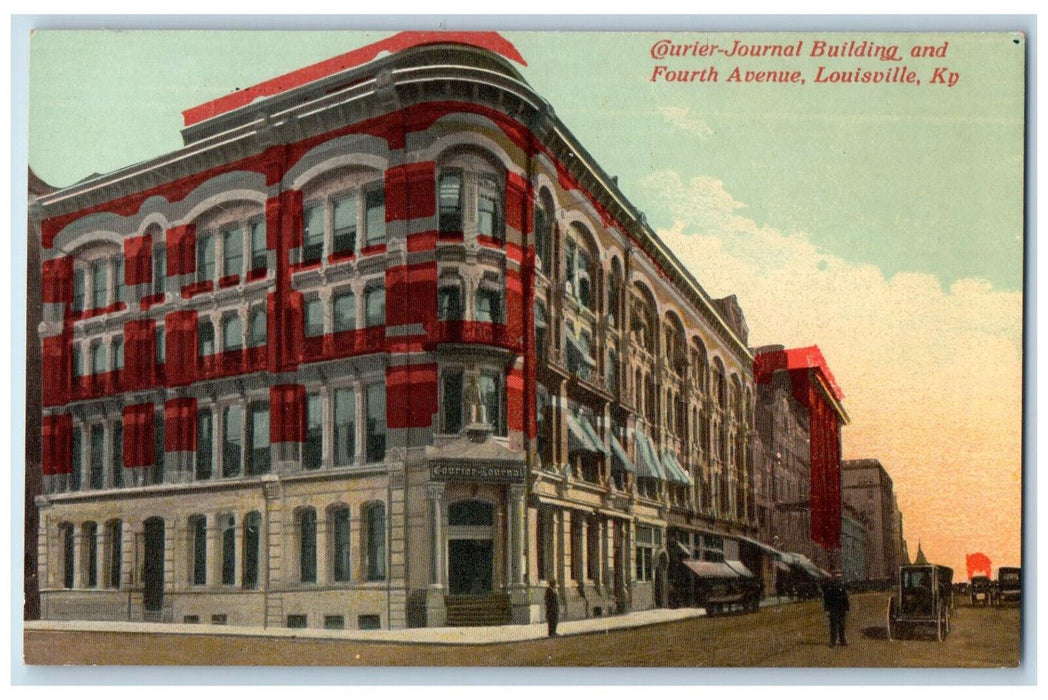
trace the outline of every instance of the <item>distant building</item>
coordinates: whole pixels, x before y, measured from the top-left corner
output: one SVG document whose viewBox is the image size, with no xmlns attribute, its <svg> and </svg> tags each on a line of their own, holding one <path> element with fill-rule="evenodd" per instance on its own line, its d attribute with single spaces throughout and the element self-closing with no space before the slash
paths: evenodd
<svg viewBox="0 0 1048 700">
<path fill-rule="evenodd" d="M 892 479 L 878 460 L 874 459 L 845 460 L 842 464 L 843 501 L 857 511 L 867 524 L 870 533 L 869 546 L 866 552 L 866 580 L 873 582 L 887 582 L 893 579 L 898 567 L 904 562 L 901 533 L 901 518 L 896 507 Z"/>
<path fill-rule="evenodd" d="M 846 583 L 864 582 L 866 577 L 865 560 L 865 551 L 868 539 L 868 531 L 861 515 L 858 511 L 845 502 L 842 506 L 842 524 L 841 567 L 843 578 Z"/>
<path fill-rule="evenodd" d="M 803 554 L 825 570 L 840 564 L 841 534 L 841 427 L 849 421 L 841 402 L 843 396 L 818 347 L 786 349 L 782 346 L 768 346 L 755 349 L 754 374 L 757 391 L 755 410 L 756 438 L 754 442 L 758 523 L 763 538 L 782 550 Z"/>
</svg>

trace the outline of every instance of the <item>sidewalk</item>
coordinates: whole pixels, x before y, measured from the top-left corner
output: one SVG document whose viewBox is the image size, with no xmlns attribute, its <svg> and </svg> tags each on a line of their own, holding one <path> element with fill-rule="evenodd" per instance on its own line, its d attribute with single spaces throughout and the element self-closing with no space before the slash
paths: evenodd
<svg viewBox="0 0 1048 700">
<path fill-rule="evenodd" d="M 417 628 L 393 630 L 343 630 L 241 627 L 201 624 L 43 620 L 24 622 L 24 630 L 48 631 L 52 630 L 159 634 L 207 635 L 345 640 L 382 643 L 474 645 L 515 642 L 548 638 L 546 622 L 523 625 L 472 627 Z M 628 628 L 635 628 L 706 616 L 703 608 L 680 608 L 676 609 L 655 609 L 610 616 L 560 622 L 558 626 L 558 636 L 568 636 L 599 633 Z M 775 606 L 780 603 L 772 596 L 761 601 L 761 607 Z"/>
</svg>

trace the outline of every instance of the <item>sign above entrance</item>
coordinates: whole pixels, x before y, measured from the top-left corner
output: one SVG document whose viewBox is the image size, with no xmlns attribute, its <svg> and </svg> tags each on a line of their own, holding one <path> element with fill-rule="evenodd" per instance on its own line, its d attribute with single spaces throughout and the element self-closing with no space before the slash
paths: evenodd
<svg viewBox="0 0 1048 700">
<path fill-rule="evenodd" d="M 453 464 L 435 464 L 430 467 L 430 480 L 444 481 L 461 480 L 506 483 L 524 483 L 526 475 L 526 467 L 522 465 L 497 466 L 493 465 Z"/>
</svg>

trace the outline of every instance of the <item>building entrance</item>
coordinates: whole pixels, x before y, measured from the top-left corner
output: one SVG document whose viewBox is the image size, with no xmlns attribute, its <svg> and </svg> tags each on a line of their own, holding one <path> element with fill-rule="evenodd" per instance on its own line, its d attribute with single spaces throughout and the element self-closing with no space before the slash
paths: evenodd
<svg viewBox="0 0 1048 700">
<path fill-rule="evenodd" d="M 494 507 L 492 503 L 478 500 L 466 500 L 450 504 L 448 511 L 448 594 L 452 596 L 474 595 L 479 596 L 492 594 L 494 579 Z"/>
<path fill-rule="evenodd" d="M 151 612 L 156 612 L 162 610 L 164 591 L 164 559 L 165 555 L 164 532 L 165 526 L 162 518 L 151 518 L 145 522 L 143 575 L 144 593 L 143 603 L 145 610 Z"/>
</svg>

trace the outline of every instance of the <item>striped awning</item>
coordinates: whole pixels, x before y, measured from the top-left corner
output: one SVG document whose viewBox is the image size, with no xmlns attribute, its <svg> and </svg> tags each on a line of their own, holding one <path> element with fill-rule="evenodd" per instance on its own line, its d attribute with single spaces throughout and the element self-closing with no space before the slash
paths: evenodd
<svg viewBox="0 0 1048 700">
<path fill-rule="evenodd" d="M 609 451 L 594 429 L 588 417 L 581 413 L 568 413 L 569 443 L 569 452 L 584 451 L 607 455 Z"/>
<path fill-rule="evenodd" d="M 725 560 L 725 563 L 741 577 L 750 578 L 754 578 L 753 574 L 742 562 L 735 560 Z"/>
<path fill-rule="evenodd" d="M 662 457 L 662 463 L 668 480 L 690 486 L 693 482 L 690 476 L 687 472 L 680 464 L 676 458 L 669 450 L 663 452 Z"/>
<path fill-rule="evenodd" d="M 592 354 L 592 349 L 585 347 L 581 340 L 570 326 L 565 325 L 565 338 L 567 342 L 578 354 L 581 361 L 588 366 L 592 368 L 596 366 L 596 361 Z"/>
<path fill-rule="evenodd" d="M 636 468 L 619 442 L 613 433 L 610 437 L 611 454 L 613 466 L 617 465 L 621 469 L 631 473 L 636 473 Z"/>
<path fill-rule="evenodd" d="M 697 560 L 686 560 L 681 562 L 691 571 L 701 578 L 723 578 L 732 579 L 739 578 L 739 574 L 724 562 L 717 562 Z"/>
<path fill-rule="evenodd" d="M 634 439 L 637 473 L 638 477 L 646 477 L 665 480 L 663 469 L 654 447 L 649 438 L 642 432 L 634 430 Z"/>
</svg>

